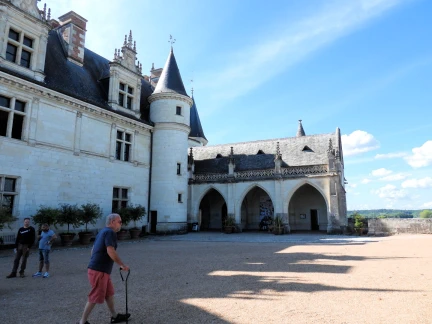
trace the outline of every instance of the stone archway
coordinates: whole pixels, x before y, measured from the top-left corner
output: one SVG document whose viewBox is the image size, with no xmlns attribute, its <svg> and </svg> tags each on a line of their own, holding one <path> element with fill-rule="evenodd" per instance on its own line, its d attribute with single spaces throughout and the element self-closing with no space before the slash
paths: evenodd
<svg viewBox="0 0 432 324">
<path fill-rule="evenodd" d="M 227 214 L 227 206 L 225 200 L 221 194 L 216 190 L 212 188 L 205 194 L 201 200 L 199 207 L 201 217 L 200 222 L 200 230 L 204 231 L 209 230 L 221 230 L 223 227 L 223 221 Z"/>
<path fill-rule="evenodd" d="M 289 223 L 291 231 L 309 231 L 313 230 L 326 231 L 327 229 L 328 217 L 327 212 L 328 208 L 325 200 L 321 193 L 314 187 L 308 184 L 304 184 L 296 190 L 294 194 L 291 197 L 288 207 Z"/>
<path fill-rule="evenodd" d="M 273 203 L 270 197 L 266 192 L 258 186 L 251 188 L 244 198 L 241 205 L 241 222 L 243 230 L 260 230 L 260 224 L 264 218 L 273 218 L 274 214 L 274 208 Z"/>
</svg>

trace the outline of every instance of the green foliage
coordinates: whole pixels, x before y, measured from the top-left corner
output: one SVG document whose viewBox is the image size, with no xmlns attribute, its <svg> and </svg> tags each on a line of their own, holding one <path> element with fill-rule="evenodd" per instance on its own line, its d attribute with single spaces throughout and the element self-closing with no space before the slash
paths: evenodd
<svg viewBox="0 0 432 324">
<path fill-rule="evenodd" d="M 119 214 L 122 220 L 122 227 L 125 226 L 126 228 L 131 221 L 133 219 L 131 218 L 130 209 L 127 207 L 122 207 L 119 209 L 117 209 L 112 212 Z"/>
<path fill-rule="evenodd" d="M 231 227 L 235 226 L 235 218 L 232 216 L 227 216 L 224 221 L 224 227 Z"/>
<path fill-rule="evenodd" d="M 357 213 L 353 213 L 355 214 L 351 215 L 354 219 L 354 227 L 357 228 L 362 228 L 364 225 L 364 221 L 365 219 L 361 214 Z"/>
<path fill-rule="evenodd" d="M 16 221 L 18 219 L 12 215 L 12 212 L 10 208 L 9 207 L 1 206 L 0 207 L 0 231 L 4 229 L 5 225 L 10 229 L 10 224 Z"/>
<path fill-rule="evenodd" d="M 348 211 L 348 216 L 352 213 L 358 213 L 365 217 L 366 218 L 410 218 L 419 217 L 420 210 L 408 210 L 386 209 L 376 209 L 374 210 L 366 210 Z"/>
<path fill-rule="evenodd" d="M 136 222 L 140 220 L 146 215 L 146 211 L 145 207 L 139 204 L 135 205 L 131 204 L 127 206 L 114 211 L 116 213 L 120 215 L 122 220 L 122 225 L 127 226 L 132 220 L 134 223 L 135 229 L 136 227 Z"/>
<path fill-rule="evenodd" d="M 80 225 L 80 215 L 81 211 L 75 203 L 75 205 L 67 204 L 60 204 L 59 213 L 57 217 L 57 222 L 55 222 L 61 226 L 66 225 L 67 225 L 67 233 L 70 233 L 70 226 L 77 227 Z"/>
<path fill-rule="evenodd" d="M 132 204 L 131 204 L 127 207 L 129 211 L 130 218 L 134 223 L 134 227 L 137 228 L 136 223 L 136 222 L 141 220 L 146 214 L 146 210 L 145 207 L 139 204 L 134 205 Z"/>
<path fill-rule="evenodd" d="M 283 218 L 281 216 L 277 216 L 275 217 L 274 218 L 273 223 L 274 227 L 279 229 L 282 228 L 283 228 Z"/>
<path fill-rule="evenodd" d="M 424 210 L 420 212 L 419 217 L 422 218 L 432 218 L 432 210 Z"/>
<path fill-rule="evenodd" d="M 46 223 L 50 225 L 55 225 L 57 221 L 60 211 L 58 208 L 53 207 L 49 207 L 41 205 L 34 216 L 31 217 L 33 222 L 38 225 L 39 229 L 42 225 L 42 224 Z"/>
<path fill-rule="evenodd" d="M 79 225 L 85 225 L 85 232 L 88 232 L 88 224 L 90 224 L 94 225 L 98 219 L 102 217 L 102 210 L 99 205 L 90 203 L 87 203 L 82 205 L 78 216 L 79 216 Z"/>
</svg>

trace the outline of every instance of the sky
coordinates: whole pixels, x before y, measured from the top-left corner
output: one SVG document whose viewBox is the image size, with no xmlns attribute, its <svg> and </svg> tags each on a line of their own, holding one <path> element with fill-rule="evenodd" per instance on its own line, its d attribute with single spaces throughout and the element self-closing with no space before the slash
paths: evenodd
<svg viewBox="0 0 432 324">
<path fill-rule="evenodd" d="M 143 69 L 143 74 L 147 74 L 154 62 L 155 68 L 163 67 L 170 50 L 169 35 L 175 39 L 174 52 L 186 88 L 190 96 L 192 89 L 205 135 L 211 145 L 295 136 L 300 118 L 307 135 L 331 133 L 339 127 L 342 135 L 348 210 L 373 209 L 432 209 L 432 18 L 432 0 L 272 0 L 266 1 L 244 0 L 148 0 L 109 1 L 95 0 L 51 0 L 47 5 L 54 20 L 72 10 L 88 20 L 85 45 L 89 49 L 112 61 L 115 48 L 121 48 L 125 35 L 131 31 Z"/>
</svg>

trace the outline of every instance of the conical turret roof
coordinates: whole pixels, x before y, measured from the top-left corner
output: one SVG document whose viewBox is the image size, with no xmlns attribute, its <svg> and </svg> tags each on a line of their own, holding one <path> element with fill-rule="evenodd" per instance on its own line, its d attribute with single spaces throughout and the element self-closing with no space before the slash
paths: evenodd
<svg viewBox="0 0 432 324">
<path fill-rule="evenodd" d="M 203 138 L 207 140 L 204 134 L 201 124 L 198 112 L 194 98 L 192 97 L 193 103 L 190 112 L 190 124 L 191 130 L 188 137 Z"/>
<path fill-rule="evenodd" d="M 299 123 L 297 132 L 296 137 L 298 137 L 305 136 L 305 132 L 302 125 L 302 120 L 299 120 Z"/>
<path fill-rule="evenodd" d="M 175 93 L 187 96 L 187 95 L 180 73 L 172 48 L 169 55 L 155 89 L 153 93 Z"/>
</svg>

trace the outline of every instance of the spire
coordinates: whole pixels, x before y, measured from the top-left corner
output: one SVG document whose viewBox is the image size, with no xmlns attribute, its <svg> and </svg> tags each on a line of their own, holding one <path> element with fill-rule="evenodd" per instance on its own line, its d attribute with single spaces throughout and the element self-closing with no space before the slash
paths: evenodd
<svg viewBox="0 0 432 324">
<path fill-rule="evenodd" d="M 171 49 L 169 55 L 162 72 L 156 87 L 153 93 L 175 93 L 187 96 L 187 95 L 178 67 L 172 48 Z"/>
<path fill-rule="evenodd" d="M 190 124 L 191 130 L 189 134 L 189 137 L 200 138 L 207 140 L 204 134 L 201 124 L 198 112 L 196 105 L 195 100 L 192 95 L 192 101 L 193 103 L 190 112 Z"/>
<path fill-rule="evenodd" d="M 302 124 L 302 120 L 299 120 L 299 123 L 297 132 L 296 137 L 306 136 L 305 135 L 305 134 Z"/>
</svg>

